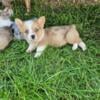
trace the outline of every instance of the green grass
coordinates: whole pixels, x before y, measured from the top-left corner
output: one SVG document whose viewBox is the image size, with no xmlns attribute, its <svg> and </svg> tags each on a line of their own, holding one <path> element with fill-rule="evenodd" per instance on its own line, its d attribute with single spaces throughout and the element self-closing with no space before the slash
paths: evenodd
<svg viewBox="0 0 100 100">
<path fill-rule="evenodd" d="M 34 54 L 34 52 L 30 54 L 28 54 L 25 52 L 28 46 L 28 44 L 24 41 L 13 41 L 9 46 L 9 47 L 2 52 L 0 54 L 0 100 L 100 100 L 100 40 L 100 5 L 95 5 L 85 6 L 79 5 L 81 6 L 71 6 L 64 4 L 59 7 L 60 6 L 54 6 L 46 5 L 42 3 L 38 2 L 40 0 L 34 1 L 32 2 L 33 6 L 32 7 L 32 13 L 27 16 L 25 14 L 25 8 L 20 4 L 21 0 L 20 2 L 14 3 L 14 12 L 15 14 L 13 18 L 18 17 L 24 19 L 29 19 L 33 17 L 38 17 L 44 15 L 45 15 L 47 19 L 46 23 L 46 27 L 49 26 L 55 25 L 76 24 L 77 28 L 79 31 L 82 38 L 85 42 L 87 46 L 87 49 L 84 53 L 80 48 L 76 51 L 72 51 L 71 46 L 67 45 L 61 48 L 57 48 L 49 47 L 46 49 L 41 57 L 37 59 L 33 58 Z"/>
</svg>

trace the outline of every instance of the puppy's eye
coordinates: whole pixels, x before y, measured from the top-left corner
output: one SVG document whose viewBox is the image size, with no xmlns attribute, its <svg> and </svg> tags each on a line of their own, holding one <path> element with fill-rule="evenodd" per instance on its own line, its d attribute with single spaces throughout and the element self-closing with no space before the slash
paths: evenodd
<svg viewBox="0 0 100 100">
<path fill-rule="evenodd" d="M 13 34 L 15 31 L 14 29 L 11 30 Z"/>
<path fill-rule="evenodd" d="M 26 31 L 25 29 L 25 33 L 29 33 L 29 32 L 28 28 Z"/>
<path fill-rule="evenodd" d="M 35 32 L 38 32 L 40 30 L 37 28 L 35 28 Z"/>
</svg>

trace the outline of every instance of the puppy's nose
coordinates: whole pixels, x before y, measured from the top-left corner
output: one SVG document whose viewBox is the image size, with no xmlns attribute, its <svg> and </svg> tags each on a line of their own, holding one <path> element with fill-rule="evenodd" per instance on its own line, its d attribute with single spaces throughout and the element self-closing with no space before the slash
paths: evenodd
<svg viewBox="0 0 100 100">
<path fill-rule="evenodd" d="M 34 39 L 35 37 L 35 35 L 31 35 L 31 38 Z"/>
</svg>

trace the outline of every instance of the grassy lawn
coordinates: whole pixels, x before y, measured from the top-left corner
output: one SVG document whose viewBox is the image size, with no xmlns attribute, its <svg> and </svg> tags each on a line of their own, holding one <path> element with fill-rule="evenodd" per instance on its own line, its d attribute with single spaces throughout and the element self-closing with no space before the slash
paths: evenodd
<svg viewBox="0 0 100 100">
<path fill-rule="evenodd" d="M 80 49 L 76 51 L 72 51 L 71 46 L 67 45 L 61 48 L 58 48 L 48 47 L 40 58 L 37 59 L 33 58 L 34 52 L 32 54 L 28 54 L 24 51 L 27 49 L 28 45 L 25 41 L 13 41 L 7 49 L 0 53 L 0 100 L 100 100 L 100 4 L 96 5 L 89 5 L 91 6 L 83 5 L 78 6 L 74 5 L 68 5 L 63 3 L 61 4 L 50 4 L 41 2 L 37 2 L 40 0 L 32 0 L 32 9 L 31 14 L 30 14 L 26 16 L 25 13 L 25 9 L 23 6 L 20 0 L 18 0 L 19 2 L 14 3 L 14 15 L 12 19 L 18 17 L 22 19 L 28 19 L 45 15 L 47 19 L 46 22 L 46 27 L 54 25 L 76 24 L 77 28 L 79 31 L 82 38 L 85 42 L 87 46 L 88 49 L 84 52 Z"/>
</svg>

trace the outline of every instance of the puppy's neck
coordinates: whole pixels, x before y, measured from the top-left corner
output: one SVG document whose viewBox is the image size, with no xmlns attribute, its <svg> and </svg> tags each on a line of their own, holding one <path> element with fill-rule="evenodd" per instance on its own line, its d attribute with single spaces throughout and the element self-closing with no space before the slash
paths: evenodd
<svg viewBox="0 0 100 100">
<path fill-rule="evenodd" d="M 48 29 L 46 27 L 43 31 L 42 35 L 39 42 L 38 41 L 38 45 L 47 45 L 48 43 L 48 38 L 49 38 L 47 34 L 48 34 Z"/>
</svg>

